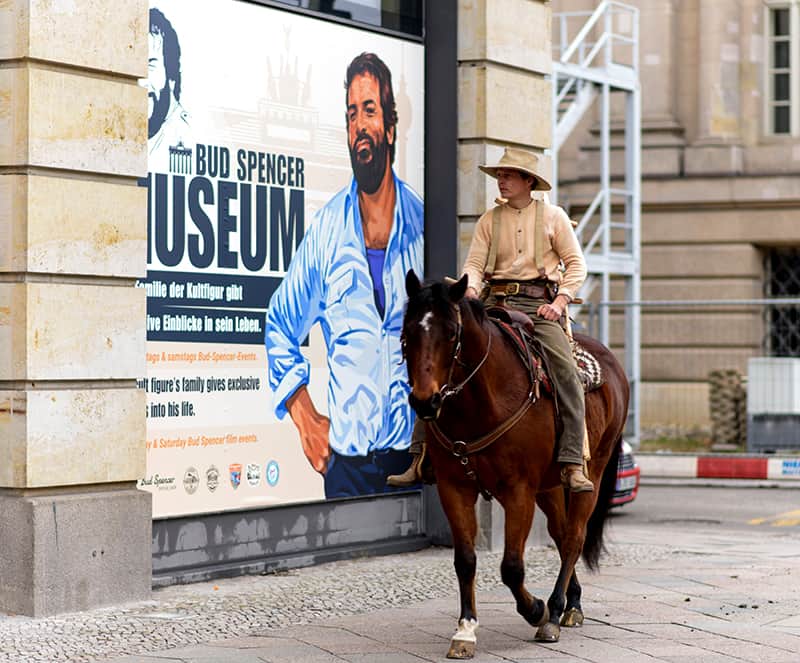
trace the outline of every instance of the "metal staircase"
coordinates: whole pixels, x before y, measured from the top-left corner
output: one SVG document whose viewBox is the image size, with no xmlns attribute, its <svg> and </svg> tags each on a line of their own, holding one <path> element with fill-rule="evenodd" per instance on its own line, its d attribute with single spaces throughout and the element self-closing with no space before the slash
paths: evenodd
<svg viewBox="0 0 800 663">
<path fill-rule="evenodd" d="M 589 275 L 580 295 L 587 304 L 570 307 L 570 314 L 589 328 L 605 345 L 611 345 L 610 328 L 612 301 L 612 280 L 624 282 L 624 301 L 640 302 L 641 106 L 638 67 L 639 51 L 638 8 L 615 1 L 602 0 L 593 12 L 574 12 L 553 14 L 554 39 L 553 86 L 553 146 L 551 151 L 554 173 L 551 201 L 559 203 L 559 152 L 589 111 L 599 105 L 599 120 L 595 129 L 599 135 L 599 175 L 596 192 L 591 199 L 583 201 L 585 208 L 575 231 L 584 247 Z M 640 421 L 640 309 L 629 305 L 624 311 L 624 364 L 631 386 L 631 400 L 626 437 L 636 445 L 639 439 Z M 624 175 L 612 185 L 611 168 L 611 94 L 624 96 Z M 586 184 L 580 175 L 582 190 Z"/>
</svg>

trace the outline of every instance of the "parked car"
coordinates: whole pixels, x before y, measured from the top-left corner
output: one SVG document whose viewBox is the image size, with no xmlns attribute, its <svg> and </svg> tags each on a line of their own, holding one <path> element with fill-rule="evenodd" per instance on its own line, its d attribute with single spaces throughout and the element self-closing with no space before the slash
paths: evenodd
<svg viewBox="0 0 800 663">
<path fill-rule="evenodd" d="M 620 506 L 632 502 L 636 497 L 638 493 L 640 481 L 640 469 L 636 462 L 633 454 L 633 450 L 630 444 L 623 440 L 618 462 L 618 468 L 615 493 L 612 499 L 612 506 Z"/>
</svg>

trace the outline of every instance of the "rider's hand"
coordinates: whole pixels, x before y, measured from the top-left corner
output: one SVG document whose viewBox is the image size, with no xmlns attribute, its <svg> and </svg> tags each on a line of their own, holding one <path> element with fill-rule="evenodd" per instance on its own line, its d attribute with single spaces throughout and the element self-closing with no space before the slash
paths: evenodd
<svg viewBox="0 0 800 663">
<path fill-rule="evenodd" d="M 541 305 L 537 310 L 537 315 L 549 321 L 558 321 L 563 314 L 568 300 L 563 296 L 559 294 L 552 303 Z"/>
<path fill-rule="evenodd" d="M 290 415 L 298 430 L 304 453 L 314 470 L 321 474 L 325 473 L 331 453 L 329 442 L 330 420 L 316 410 L 305 386 L 301 386 L 287 401 L 286 405 Z"/>
<path fill-rule="evenodd" d="M 469 286 L 466 291 L 465 296 L 469 298 L 477 299 L 479 298 L 479 294 L 475 288 L 471 286 Z"/>
</svg>

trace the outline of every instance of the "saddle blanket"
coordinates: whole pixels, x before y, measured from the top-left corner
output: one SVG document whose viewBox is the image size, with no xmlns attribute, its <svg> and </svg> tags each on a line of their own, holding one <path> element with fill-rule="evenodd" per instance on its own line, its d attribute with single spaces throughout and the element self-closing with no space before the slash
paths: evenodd
<svg viewBox="0 0 800 663">
<path fill-rule="evenodd" d="M 572 345 L 573 356 L 578 368 L 578 373 L 585 392 L 590 392 L 602 386 L 604 382 L 601 366 L 596 358 L 578 342 L 573 340 Z"/>
</svg>

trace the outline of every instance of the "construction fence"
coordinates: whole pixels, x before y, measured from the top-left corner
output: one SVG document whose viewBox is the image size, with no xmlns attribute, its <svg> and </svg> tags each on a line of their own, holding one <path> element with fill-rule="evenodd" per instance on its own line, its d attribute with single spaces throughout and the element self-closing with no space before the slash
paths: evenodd
<svg viewBox="0 0 800 663">
<path fill-rule="evenodd" d="M 611 347 L 624 362 L 624 348 L 626 313 L 637 307 L 640 313 L 640 439 L 693 437 L 708 438 L 715 449 L 761 452 L 800 449 L 800 297 L 732 300 L 632 301 L 587 302 L 576 322 L 577 327 L 597 338 L 602 338 L 604 329 Z M 629 325 L 636 316 L 627 316 Z"/>
</svg>

